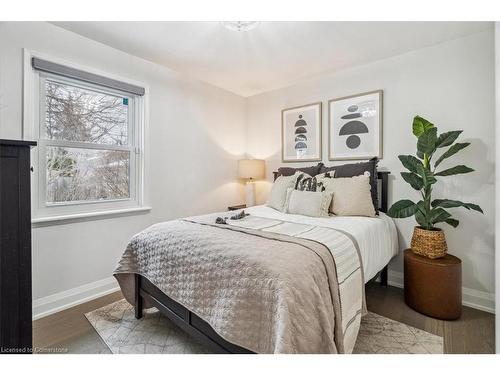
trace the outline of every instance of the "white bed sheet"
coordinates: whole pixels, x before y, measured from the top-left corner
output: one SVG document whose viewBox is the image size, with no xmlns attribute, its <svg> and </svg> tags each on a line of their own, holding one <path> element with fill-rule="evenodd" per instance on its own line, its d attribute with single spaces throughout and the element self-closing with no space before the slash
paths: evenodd
<svg viewBox="0 0 500 375">
<path fill-rule="evenodd" d="M 246 208 L 245 211 L 252 215 L 292 222 L 328 227 L 344 231 L 348 233 L 356 239 L 360 250 L 364 271 L 365 282 L 367 282 L 375 276 L 398 252 L 398 237 L 396 227 L 392 219 L 381 212 L 379 216 L 374 218 L 364 217 L 356 217 L 334 216 L 322 218 L 282 213 L 270 207 L 263 205 Z"/>
</svg>

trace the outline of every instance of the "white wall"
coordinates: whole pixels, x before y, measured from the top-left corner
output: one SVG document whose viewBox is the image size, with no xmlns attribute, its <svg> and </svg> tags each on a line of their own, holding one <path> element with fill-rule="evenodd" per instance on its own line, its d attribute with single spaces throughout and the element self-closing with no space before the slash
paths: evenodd
<svg viewBox="0 0 500 375">
<path fill-rule="evenodd" d="M 500 131 L 498 131 L 498 124 L 500 124 L 500 22 L 495 22 L 495 77 L 496 87 L 495 91 L 496 105 L 496 139 L 497 145 L 500 141 Z M 497 240 L 496 245 L 496 269 L 495 273 L 496 277 L 496 301 L 500 301 L 500 245 Z M 497 312 L 496 317 L 496 322 L 495 326 L 496 330 L 496 353 L 500 353 L 500 313 Z M 498 198 L 498 191 L 500 184 L 500 170 L 499 155 L 497 151 L 495 160 L 496 162 L 496 192 Z M 496 211 L 496 225 L 497 233 L 500 232 L 500 202 L 497 198 L 495 203 Z"/>
<path fill-rule="evenodd" d="M 127 54 L 46 23 L 25 22 L 21 23 L 0 23 L 0 138 L 22 139 L 22 47 L 145 83 L 150 87 L 149 109 L 150 115 L 146 152 L 147 164 L 148 200 L 153 209 L 149 214 L 133 215 L 33 228 L 33 292 L 36 314 L 99 292 L 104 292 L 115 285 L 110 277 L 113 269 L 131 236 L 154 222 L 191 215 L 223 210 L 230 204 L 242 203 L 243 199 L 241 186 L 236 181 L 236 160 L 245 152 L 245 99 L 196 80 L 189 79 L 166 68 Z"/>
<path fill-rule="evenodd" d="M 415 139 L 411 132 L 412 118 L 418 114 L 435 123 L 441 132 L 463 128 L 462 140 L 472 142 L 470 146 L 445 165 L 466 164 L 477 170 L 471 175 L 443 178 L 435 187 L 435 196 L 461 200 L 480 204 L 486 215 L 453 208 L 454 216 L 461 221 L 457 229 L 445 227 L 450 253 L 459 256 L 463 262 L 464 302 L 473 305 L 478 304 L 490 311 L 493 307 L 494 279 L 494 186 L 495 141 L 494 92 L 494 58 L 493 29 L 484 32 L 366 65 L 325 75 L 300 84 L 248 98 L 247 107 L 247 152 L 254 157 L 267 159 L 268 180 L 271 180 L 271 172 L 280 166 L 280 109 L 319 101 L 323 101 L 323 134 L 328 134 L 327 100 L 334 98 L 379 89 L 384 89 L 384 128 L 383 147 L 384 157 L 379 165 L 392 171 L 390 203 L 402 198 L 418 199 L 417 194 L 398 175 L 403 169 L 396 156 L 400 154 L 411 154 L 415 152 Z M 408 248 L 414 224 L 413 218 L 396 221 L 400 232 L 401 249 Z M 402 258 L 400 254 L 390 265 L 390 278 L 394 284 L 402 284 Z M 259 190 L 258 199 L 262 202 L 266 197 L 270 184 L 262 183 Z M 327 137 L 323 136 L 323 160 L 325 164 L 334 164 L 327 161 Z"/>
</svg>

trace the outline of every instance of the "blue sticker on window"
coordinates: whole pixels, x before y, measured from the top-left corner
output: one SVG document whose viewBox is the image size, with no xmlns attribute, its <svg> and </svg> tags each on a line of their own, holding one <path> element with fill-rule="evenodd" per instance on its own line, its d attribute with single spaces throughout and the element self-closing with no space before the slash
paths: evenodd
<svg viewBox="0 0 500 375">
<path fill-rule="evenodd" d="M 128 105 L 128 100 L 130 99 L 126 98 L 123 98 L 123 105 Z"/>
</svg>

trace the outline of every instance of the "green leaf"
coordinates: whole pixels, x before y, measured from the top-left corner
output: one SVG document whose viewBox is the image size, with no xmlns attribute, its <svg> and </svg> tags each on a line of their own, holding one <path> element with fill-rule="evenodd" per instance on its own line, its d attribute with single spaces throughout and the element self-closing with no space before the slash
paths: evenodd
<svg viewBox="0 0 500 375">
<path fill-rule="evenodd" d="M 457 200 L 441 199 L 436 199 L 431 202 L 432 207 L 439 207 L 448 208 L 463 207 L 469 210 L 472 209 L 479 212 L 483 213 L 483 210 L 478 205 L 471 203 L 465 203 Z"/>
<path fill-rule="evenodd" d="M 419 211 L 418 210 L 415 214 L 415 219 L 420 226 L 426 229 L 428 229 L 427 226 L 428 228 L 427 222 L 424 215 Z"/>
<path fill-rule="evenodd" d="M 421 200 L 417 202 L 417 207 L 420 212 L 425 215 L 426 213 L 426 206 L 424 201 L 422 200 Z"/>
<path fill-rule="evenodd" d="M 410 200 L 400 200 L 392 205 L 388 211 L 387 213 L 390 217 L 397 218 L 406 218 L 411 216 L 414 215 L 417 210 L 417 205 Z"/>
<path fill-rule="evenodd" d="M 401 175 L 405 181 L 411 185 L 414 189 L 418 191 L 422 189 L 424 185 L 423 179 L 414 173 L 408 172 L 401 172 Z"/>
<path fill-rule="evenodd" d="M 484 213 L 481 207 L 478 205 L 470 203 L 464 203 L 464 206 L 467 208 L 477 211 L 481 213 Z"/>
<path fill-rule="evenodd" d="M 434 176 L 434 175 L 431 171 L 427 169 L 422 166 L 418 166 L 417 169 L 418 173 L 422 178 L 422 179 L 424 186 L 432 185 L 433 184 L 437 182 L 437 181 Z"/>
<path fill-rule="evenodd" d="M 455 131 L 451 131 L 440 134 L 436 142 L 436 147 L 445 147 L 451 145 L 458 137 L 463 131 L 462 130 L 459 130 Z"/>
<path fill-rule="evenodd" d="M 420 226 L 424 228 L 429 229 L 429 225 L 426 218 L 426 213 L 425 202 L 421 200 L 417 204 L 417 210 L 415 214 L 415 218 L 417 222 Z"/>
<path fill-rule="evenodd" d="M 446 218 L 445 222 L 450 225 L 454 227 L 455 228 L 459 225 L 459 221 L 455 219 L 451 218 L 447 219 Z"/>
<path fill-rule="evenodd" d="M 448 158 L 456 153 L 462 149 L 470 145 L 471 144 L 467 142 L 465 143 L 457 143 L 453 145 L 445 152 L 440 156 L 436 162 L 435 161 L 434 167 L 437 167 L 441 162 L 447 158 Z"/>
<path fill-rule="evenodd" d="M 451 216 L 452 215 L 442 208 L 438 207 L 431 210 L 431 215 L 430 220 L 432 224 L 434 224 L 445 221 L 451 217 Z"/>
<path fill-rule="evenodd" d="M 419 136 L 417 143 L 417 148 L 419 152 L 430 155 L 434 152 L 436 148 L 437 134 L 437 129 L 433 127 L 433 128 L 428 129 L 423 133 Z"/>
<path fill-rule="evenodd" d="M 434 127 L 434 125 L 420 116 L 415 116 L 413 122 L 413 133 L 417 138 L 421 136 L 425 131 L 433 127 Z"/>
<path fill-rule="evenodd" d="M 412 155 L 400 155 L 398 157 L 402 163 L 405 168 L 412 172 L 417 173 L 417 167 L 418 165 L 422 165 L 422 162 L 414 156 Z"/>
<path fill-rule="evenodd" d="M 447 176 L 459 174 L 463 174 L 468 173 L 473 171 L 475 170 L 464 165 L 459 165 L 454 167 L 453 167 L 434 174 L 436 176 Z"/>
<path fill-rule="evenodd" d="M 432 201 L 431 206 L 433 207 L 437 207 L 450 208 L 463 206 L 464 204 L 463 202 L 455 200 L 443 199 L 436 199 Z"/>
</svg>

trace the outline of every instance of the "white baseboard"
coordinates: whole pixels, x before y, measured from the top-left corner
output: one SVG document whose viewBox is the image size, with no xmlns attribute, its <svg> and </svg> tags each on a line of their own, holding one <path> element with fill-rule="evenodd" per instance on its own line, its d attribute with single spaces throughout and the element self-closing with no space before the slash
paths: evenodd
<svg viewBox="0 0 500 375">
<path fill-rule="evenodd" d="M 403 273 L 398 271 L 388 270 L 388 284 L 392 286 L 400 288 L 404 288 L 404 280 Z"/>
<path fill-rule="evenodd" d="M 493 293 L 489 293 L 473 289 L 462 287 L 462 304 L 466 306 L 474 308 L 495 314 L 495 296 Z"/>
<path fill-rule="evenodd" d="M 464 287 L 462 289 L 462 303 L 463 305 L 491 313 L 495 314 L 495 297 L 493 293 L 489 293 Z M 388 284 L 395 287 L 402 288 L 404 287 L 404 276 L 402 272 L 394 271 L 389 269 L 388 276 Z"/>
<path fill-rule="evenodd" d="M 104 279 L 61 292 L 38 299 L 33 301 L 33 321 L 41 318 L 77 305 L 114 292 L 120 289 L 115 277 L 109 277 Z"/>
</svg>

